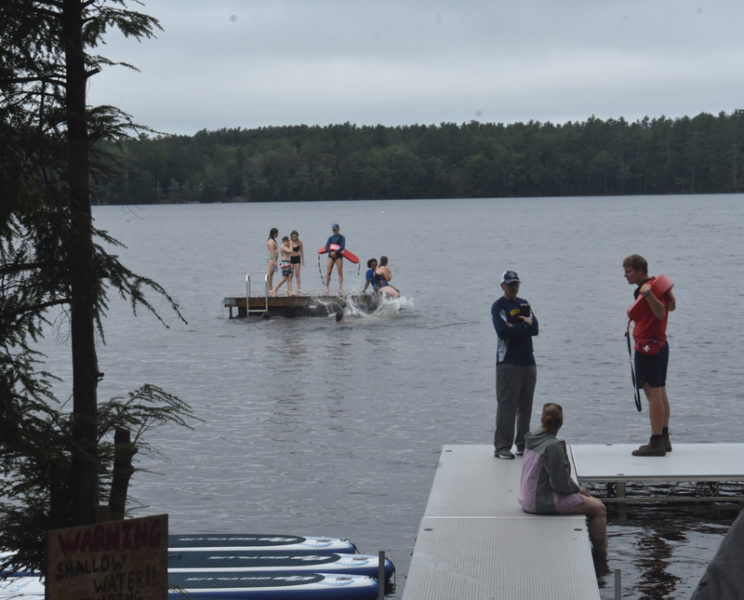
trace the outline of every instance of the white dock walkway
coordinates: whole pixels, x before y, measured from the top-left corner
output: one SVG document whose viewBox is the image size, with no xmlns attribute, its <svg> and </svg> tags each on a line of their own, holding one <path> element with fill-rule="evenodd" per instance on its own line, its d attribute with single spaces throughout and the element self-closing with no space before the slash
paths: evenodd
<svg viewBox="0 0 744 600">
<path fill-rule="evenodd" d="M 492 445 L 445 445 L 442 451 L 424 516 L 421 522 L 402 600 L 510 600 L 518 598 L 564 600 L 599 599 L 599 593 L 584 516 L 532 516 L 523 512 L 518 502 L 522 460 L 496 460 Z M 573 473 L 581 483 L 614 483 L 619 491 L 614 501 L 625 501 L 625 483 L 656 484 L 693 482 L 720 483 L 744 482 L 744 444 L 674 444 L 673 451 L 662 457 L 633 457 L 631 451 L 638 446 L 627 444 L 571 445 L 568 450 L 573 463 Z M 744 498 L 725 496 L 694 498 L 684 495 L 683 500 L 739 500 Z M 669 501 L 675 496 L 645 499 Z"/>
<path fill-rule="evenodd" d="M 540 516 L 524 513 L 518 503 L 521 460 L 500 460 L 493 457 L 493 445 L 446 445 L 443 449 L 424 517 L 421 522 L 402 600 L 512 600 L 517 598 L 567 600 L 600 599 L 584 516 Z"/>
<path fill-rule="evenodd" d="M 626 444 L 572 445 L 570 449 L 579 481 L 583 484 L 598 483 L 613 484 L 614 493 L 602 499 L 606 502 L 632 502 L 713 501 L 743 501 L 744 495 L 741 488 L 744 481 L 744 444 L 735 443 L 680 444 L 674 443 L 672 452 L 663 457 L 634 457 L 631 452 L 638 446 Z M 648 485 L 650 489 L 629 496 L 625 493 L 627 484 Z M 723 494 L 721 484 L 738 484 L 738 492 L 732 493 L 730 489 Z M 670 490 L 651 489 L 656 484 L 673 484 Z"/>
<path fill-rule="evenodd" d="M 570 447 L 579 480 L 589 482 L 658 482 L 705 481 L 729 482 L 734 481 L 744 481 L 744 444 L 731 443 L 701 444 L 680 444 L 674 443 L 672 452 L 663 457 L 635 457 L 630 453 L 639 446 L 625 444 L 571 445 Z"/>
</svg>

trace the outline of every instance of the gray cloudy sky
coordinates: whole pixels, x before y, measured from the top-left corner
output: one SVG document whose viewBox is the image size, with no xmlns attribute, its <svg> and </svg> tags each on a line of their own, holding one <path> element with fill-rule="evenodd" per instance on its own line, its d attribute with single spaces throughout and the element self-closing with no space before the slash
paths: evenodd
<svg viewBox="0 0 744 600">
<path fill-rule="evenodd" d="M 359 125 L 437 124 L 447 122 L 583 121 L 592 115 L 603 118 L 681 117 L 744 108 L 744 4 L 739 0 L 367 0 L 146 0 L 139 10 L 158 18 L 164 29 L 156 38 L 139 43 L 110 35 L 100 54 L 138 66 L 140 74 L 117 66 L 92 78 L 89 89 L 90 104 L 113 104 L 132 114 L 136 121 L 167 133 L 192 134 L 201 129 L 354 122 Z"/>
</svg>

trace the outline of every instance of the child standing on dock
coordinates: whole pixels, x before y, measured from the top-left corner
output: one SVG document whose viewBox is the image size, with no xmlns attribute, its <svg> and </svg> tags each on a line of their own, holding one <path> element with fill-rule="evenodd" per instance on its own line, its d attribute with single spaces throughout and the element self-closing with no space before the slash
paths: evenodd
<svg viewBox="0 0 744 600">
<path fill-rule="evenodd" d="M 291 256 L 291 262 L 293 269 L 293 274 L 296 285 L 296 293 L 301 295 L 301 274 L 300 276 L 301 266 L 305 265 L 304 254 L 304 247 L 303 243 L 300 239 L 297 231 L 293 230 L 290 235 L 292 249 Z"/>
<path fill-rule="evenodd" d="M 292 296 L 293 295 L 292 287 L 293 267 L 291 263 L 291 256 L 292 248 L 290 239 L 287 235 L 282 238 L 282 243 L 279 249 L 281 254 L 281 261 L 280 266 L 282 274 L 282 278 L 275 288 L 270 291 L 271 295 L 276 296 L 279 288 L 287 281 L 287 295 Z"/>
<path fill-rule="evenodd" d="M 267 277 L 266 284 L 267 291 L 271 292 L 273 283 L 273 276 L 278 264 L 278 257 L 276 237 L 278 236 L 278 228 L 272 228 L 267 241 L 268 259 Z"/>
</svg>

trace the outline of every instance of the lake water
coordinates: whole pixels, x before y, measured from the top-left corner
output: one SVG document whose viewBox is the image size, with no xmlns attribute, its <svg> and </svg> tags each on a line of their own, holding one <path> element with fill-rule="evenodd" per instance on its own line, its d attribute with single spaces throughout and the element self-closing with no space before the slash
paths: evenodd
<svg viewBox="0 0 744 600">
<path fill-rule="evenodd" d="M 127 266 L 160 282 L 179 303 L 189 324 L 184 325 L 158 301 L 169 329 L 145 312 L 135 319 L 124 303 L 114 298 L 105 325 L 108 344 L 100 348 L 101 399 L 122 395 L 145 382 L 159 385 L 190 403 L 201 419 L 192 430 L 164 426 L 150 438 L 157 454 L 138 463 L 152 472 L 135 474 L 131 492 L 142 505 L 136 515 L 168 513 L 173 532 L 263 532 L 350 537 L 365 554 L 385 550 L 397 566 L 400 597 L 442 444 L 491 443 L 495 410 L 494 371 L 496 340 L 490 318 L 490 305 L 500 293 L 499 275 L 506 268 L 517 270 L 523 280 L 520 295 L 530 301 L 541 325 L 535 344 L 538 372 L 535 407 L 552 400 L 564 405 L 566 423 L 560 436 L 574 443 L 643 443 L 648 435 L 647 412 L 635 412 L 624 333 L 633 288 L 623 279 L 622 258 L 636 252 L 648 257 L 651 274 L 665 273 L 674 281 L 678 307 L 669 320 L 670 358 L 668 389 L 672 405 L 671 435 L 676 442 L 738 442 L 742 402 L 741 361 L 744 344 L 737 322 L 744 300 L 742 250 L 744 195 L 703 196 L 446 200 L 94 207 L 95 223 L 128 246 L 118 252 Z M 302 281 L 305 292 L 322 289 L 315 249 L 323 245 L 334 222 L 340 223 L 349 248 L 363 260 L 386 254 L 403 299 L 370 316 L 351 314 L 339 325 L 332 317 L 227 320 L 222 298 L 243 293 L 246 272 L 259 287 L 265 271 L 265 243 L 270 227 L 279 227 L 280 237 L 297 228 L 307 251 Z M 738 511 L 738 506 L 688 507 L 667 505 L 610 512 L 609 568 L 622 570 L 624 598 L 687 598 Z M 52 370 L 70 373 L 66 325 L 60 320 L 44 345 Z M 345 289 L 362 288 L 365 273 L 345 263 Z M 612 579 L 601 579 L 602 598 L 613 598 Z"/>
</svg>

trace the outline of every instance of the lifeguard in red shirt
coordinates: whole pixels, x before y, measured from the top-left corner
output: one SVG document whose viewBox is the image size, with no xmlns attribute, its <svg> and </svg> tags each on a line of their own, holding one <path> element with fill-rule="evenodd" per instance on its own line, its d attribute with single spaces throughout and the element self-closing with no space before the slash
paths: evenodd
<svg viewBox="0 0 744 600">
<path fill-rule="evenodd" d="M 668 314 L 676 308 L 676 301 L 671 289 L 673 285 L 666 276 L 652 277 L 648 276 L 648 263 L 642 256 L 635 254 L 627 257 L 623 262 L 624 275 L 629 284 L 638 285 L 634 292 L 635 302 L 628 311 L 629 318 L 634 322 L 633 337 L 635 342 L 634 365 L 637 389 L 643 389 L 648 401 L 651 432 L 649 443 L 641 446 L 631 453 L 635 456 L 663 456 L 672 449 L 669 433 L 670 405 L 666 390 L 666 381 L 669 353 L 669 348 L 666 336 Z"/>
</svg>

